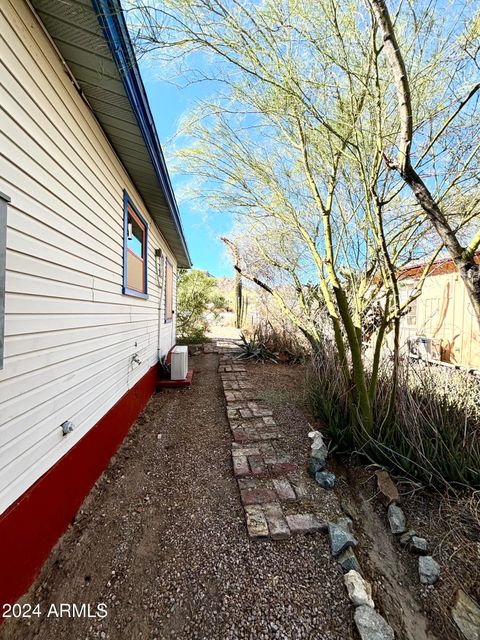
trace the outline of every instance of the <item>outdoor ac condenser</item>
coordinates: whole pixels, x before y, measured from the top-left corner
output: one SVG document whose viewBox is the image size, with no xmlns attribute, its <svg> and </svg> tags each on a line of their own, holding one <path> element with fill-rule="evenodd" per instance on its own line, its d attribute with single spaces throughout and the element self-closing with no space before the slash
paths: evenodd
<svg viewBox="0 0 480 640">
<path fill-rule="evenodd" d="M 410 353 L 419 357 L 422 359 L 428 359 L 431 354 L 431 339 L 424 336 L 412 336 L 409 340 L 410 349 Z"/>
<path fill-rule="evenodd" d="M 410 354 L 414 355 L 422 359 L 429 360 L 441 360 L 441 341 L 436 339 L 428 338 L 425 336 L 411 336 L 408 340 Z"/>
<path fill-rule="evenodd" d="M 188 346 L 177 346 L 172 350 L 171 357 L 171 380 L 183 380 L 186 378 L 188 370 Z"/>
</svg>

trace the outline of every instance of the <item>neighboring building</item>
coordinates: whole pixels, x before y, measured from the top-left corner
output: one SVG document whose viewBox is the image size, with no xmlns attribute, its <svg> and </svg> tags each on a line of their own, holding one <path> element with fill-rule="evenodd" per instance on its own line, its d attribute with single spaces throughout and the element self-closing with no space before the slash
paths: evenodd
<svg viewBox="0 0 480 640">
<path fill-rule="evenodd" d="M 451 259 L 442 259 L 435 262 L 423 285 L 421 294 L 410 306 L 406 315 L 402 318 L 401 329 L 401 344 L 413 343 L 415 337 L 425 337 L 427 346 L 433 359 L 438 359 L 444 362 L 471 368 L 480 369 L 480 328 L 467 293 L 464 283 Z M 404 268 L 399 277 L 401 299 L 406 300 L 422 275 L 426 263 L 415 263 Z M 480 253 L 476 259 L 480 264 Z"/>
<path fill-rule="evenodd" d="M 191 266 L 179 214 L 144 89 L 118 0 L 1 0 L 1 60 L 0 299 L 0 602 L 11 602 L 24 592 L 156 387 L 158 357 L 166 354 L 175 342 L 175 275 L 177 268 Z"/>
</svg>

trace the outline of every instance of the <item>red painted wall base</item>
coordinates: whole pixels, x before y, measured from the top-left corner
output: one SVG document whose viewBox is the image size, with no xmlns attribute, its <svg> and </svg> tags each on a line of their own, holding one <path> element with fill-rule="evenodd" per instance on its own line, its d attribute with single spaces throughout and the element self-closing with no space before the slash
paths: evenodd
<svg viewBox="0 0 480 640">
<path fill-rule="evenodd" d="M 29 587 L 38 574 L 55 543 L 69 525 L 76 512 L 138 416 L 155 390 L 158 366 L 154 365 L 142 379 L 119 400 L 87 434 L 0 517 L 0 603 L 14 603 Z"/>
</svg>

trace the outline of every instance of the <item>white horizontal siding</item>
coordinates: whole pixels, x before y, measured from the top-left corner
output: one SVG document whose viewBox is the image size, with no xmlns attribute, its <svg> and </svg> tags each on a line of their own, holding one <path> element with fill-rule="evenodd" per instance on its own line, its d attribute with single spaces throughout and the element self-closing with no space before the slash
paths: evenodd
<svg viewBox="0 0 480 640">
<path fill-rule="evenodd" d="M 26 4 L 18 0 L 4 0 L 0 15 L 0 137 L 1 171 L 0 190 L 12 197 L 7 216 L 7 249 L 5 351 L 4 369 L 0 371 L 0 509 L 1 513 L 74 445 L 157 361 L 159 347 L 164 355 L 174 342 L 174 323 L 164 324 L 163 298 L 155 271 L 155 250 L 160 247 L 175 265 L 174 257 L 148 214 L 141 199 L 90 110 L 71 83 L 54 48 Z M 149 224 L 149 299 L 145 300 L 122 295 L 123 253 L 123 193 L 124 188 Z M 62 437 L 60 424 L 71 419 L 77 427 L 68 437 Z M 140 365 L 131 362 L 133 354 L 138 354 Z"/>
</svg>

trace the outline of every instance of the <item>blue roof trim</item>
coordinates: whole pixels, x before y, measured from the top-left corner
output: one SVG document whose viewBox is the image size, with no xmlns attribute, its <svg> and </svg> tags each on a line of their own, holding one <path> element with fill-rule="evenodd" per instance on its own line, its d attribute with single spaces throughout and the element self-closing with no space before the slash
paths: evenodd
<svg viewBox="0 0 480 640">
<path fill-rule="evenodd" d="M 123 13 L 119 0 L 92 0 L 92 4 L 119 71 L 128 98 L 130 102 L 149 153 L 158 179 L 171 214 L 184 251 L 190 265 L 192 264 L 181 223 L 180 215 L 150 108 Z"/>
</svg>

